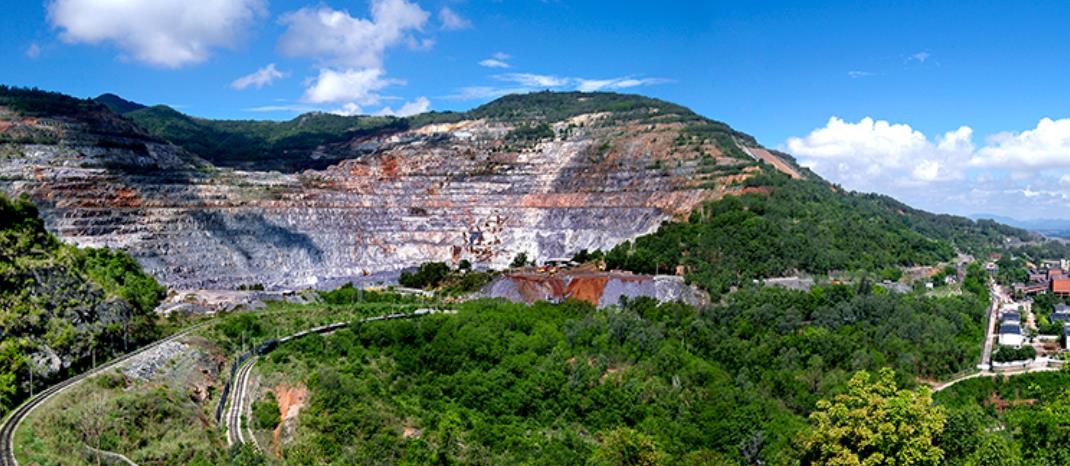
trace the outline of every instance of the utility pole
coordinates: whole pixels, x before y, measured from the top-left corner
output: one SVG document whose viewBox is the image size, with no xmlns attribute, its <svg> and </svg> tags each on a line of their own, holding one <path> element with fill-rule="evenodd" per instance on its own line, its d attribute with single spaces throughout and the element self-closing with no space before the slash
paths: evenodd
<svg viewBox="0 0 1070 466">
<path fill-rule="evenodd" d="M 128 351 L 128 339 L 129 323 L 131 316 L 128 308 L 126 318 L 124 322 L 124 353 Z"/>
<path fill-rule="evenodd" d="M 30 398 L 33 398 L 34 389 L 33 378 L 33 364 L 31 359 L 27 361 L 29 372 L 30 394 Z"/>
</svg>

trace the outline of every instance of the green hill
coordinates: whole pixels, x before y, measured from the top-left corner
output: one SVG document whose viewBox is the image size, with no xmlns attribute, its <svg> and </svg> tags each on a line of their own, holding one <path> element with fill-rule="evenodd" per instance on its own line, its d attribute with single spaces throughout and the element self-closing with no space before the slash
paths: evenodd
<svg viewBox="0 0 1070 466">
<path fill-rule="evenodd" d="M 29 201 L 0 196 L 0 413 L 9 408 L 29 392 L 29 370 L 33 369 L 38 390 L 48 382 L 63 379 L 86 368 L 94 356 L 100 361 L 158 337 L 153 310 L 166 291 L 155 280 L 143 273 L 139 265 L 124 253 L 105 249 L 79 248 L 62 243 L 45 230 L 36 208 Z"/>
<path fill-rule="evenodd" d="M 686 267 L 689 279 L 716 295 L 757 278 L 785 276 L 799 272 L 821 274 L 837 271 L 869 271 L 872 279 L 898 278 L 897 267 L 933 264 L 954 259 L 958 251 L 977 255 L 1003 248 L 1006 240 L 1028 241 L 1036 238 L 1033 233 L 989 221 L 973 221 L 963 217 L 934 214 L 909 207 L 887 196 L 847 192 L 819 179 L 794 180 L 773 170 L 749 180 L 744 184 L 755 192 L 708 203 L 692 212 L 688 220 L 663 224 L 657 232 L 620 245 L 604 254 L 609 267 L 644 273 L 673 269 L 678 264 Z"/>
</svg>

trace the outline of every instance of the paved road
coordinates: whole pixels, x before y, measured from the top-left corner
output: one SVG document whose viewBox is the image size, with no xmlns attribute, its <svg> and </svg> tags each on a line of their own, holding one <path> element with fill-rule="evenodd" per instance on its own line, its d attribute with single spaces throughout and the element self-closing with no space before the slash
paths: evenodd
<svg viewBox="0 0 1070 466">
<path fill-rule="evenodd" d="M 1003 303 L 1009 302 L 1009 298 L 1004 294 L 1002 288 L 993 282 L 990 286 L 991 298 L 991 303 L 988 312 L 987 326 L 986 330 L 980 367 L 983 371 L 991 368 L 991 357 L 997 336 L 998 324 L 998 312 Z"/>
<path fill-rule="evenodd" d="M 56 395 L 92 376 L 114 368 L 134 357 L 167 342 L 175 340 L 207 324 L 212 321 L 206 321 L 188 328 L 173 335 L 143 347 L 135 351 L 122 356 L 86 372 L 56 384 L 39 393 L 25 402 L 10 413 L 0 426 L 0 466 L 17 466 L 18 462 L 14 454 L 14 440 L 15 434 L 22 421 L 39 406 Z"/>
<path fill-rule="evenodd" d="M 1032 373 L 1056 371 L 1062 370 L 1060 368 L 1047 366 L 1034 366 L 1030 365 L 1022 369 L 1002 372 L 983 371 L 960 377 L 937 385 L 933 387 L 933 392 L 938 392 L 965 380 L 976 378 L 985 377 L 1008 376 L 1008 377 Z"/>
</svg>

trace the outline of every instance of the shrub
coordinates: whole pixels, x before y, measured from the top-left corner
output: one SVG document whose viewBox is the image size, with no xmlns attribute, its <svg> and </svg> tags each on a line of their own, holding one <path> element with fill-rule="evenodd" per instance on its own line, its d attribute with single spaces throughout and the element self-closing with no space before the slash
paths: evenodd
<svg viewBox="0 0 1070 466">
<path fill-rule="evenodd" d="M 280 418 L 280 409 L 276 398 L 273 392 L 267 392 L 266 400 L 254 402 L 252 406 L 252 413 L 255 425 L 258 429 L 265 430 L 272 430 L 278 425 Z"/>
</svg>

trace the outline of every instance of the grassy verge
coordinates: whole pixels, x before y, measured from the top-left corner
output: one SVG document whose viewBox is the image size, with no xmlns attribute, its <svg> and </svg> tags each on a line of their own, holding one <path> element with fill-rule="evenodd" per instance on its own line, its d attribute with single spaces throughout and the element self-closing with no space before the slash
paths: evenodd
<svg viewBox="0 0 1070 466">
<path fill-rule="evenodd" d="M 117 371 L 91 377 L 43 404 L 25 420 L 16 436 L 16 454 L 21 464 L 96 464 L 96 458 L 85 447 L 123 454 L 138 464 L 223 464 L 228 462 L 224 431 L 214 420 L 214 409 L 226 377 L 229 362 L 241 351 L 243 339 L 247 348 L 273 338 L 330 323 L 386 314 L 410 312 L 434 304 L 424 299 L 397 295 L 378 294 L 351 300 L 337 299 L 332 302 L 307 305 L 272 302 L 260 311 L 227 313 L 216 317 L 212 323 L 179 340 L 191 348 L 190 355 L 168 361 L 146 380 L 133 379 Z M 163 329 L 165 334 L 172 334 L 205 318 L 170 320 Z"/>
</svg>

